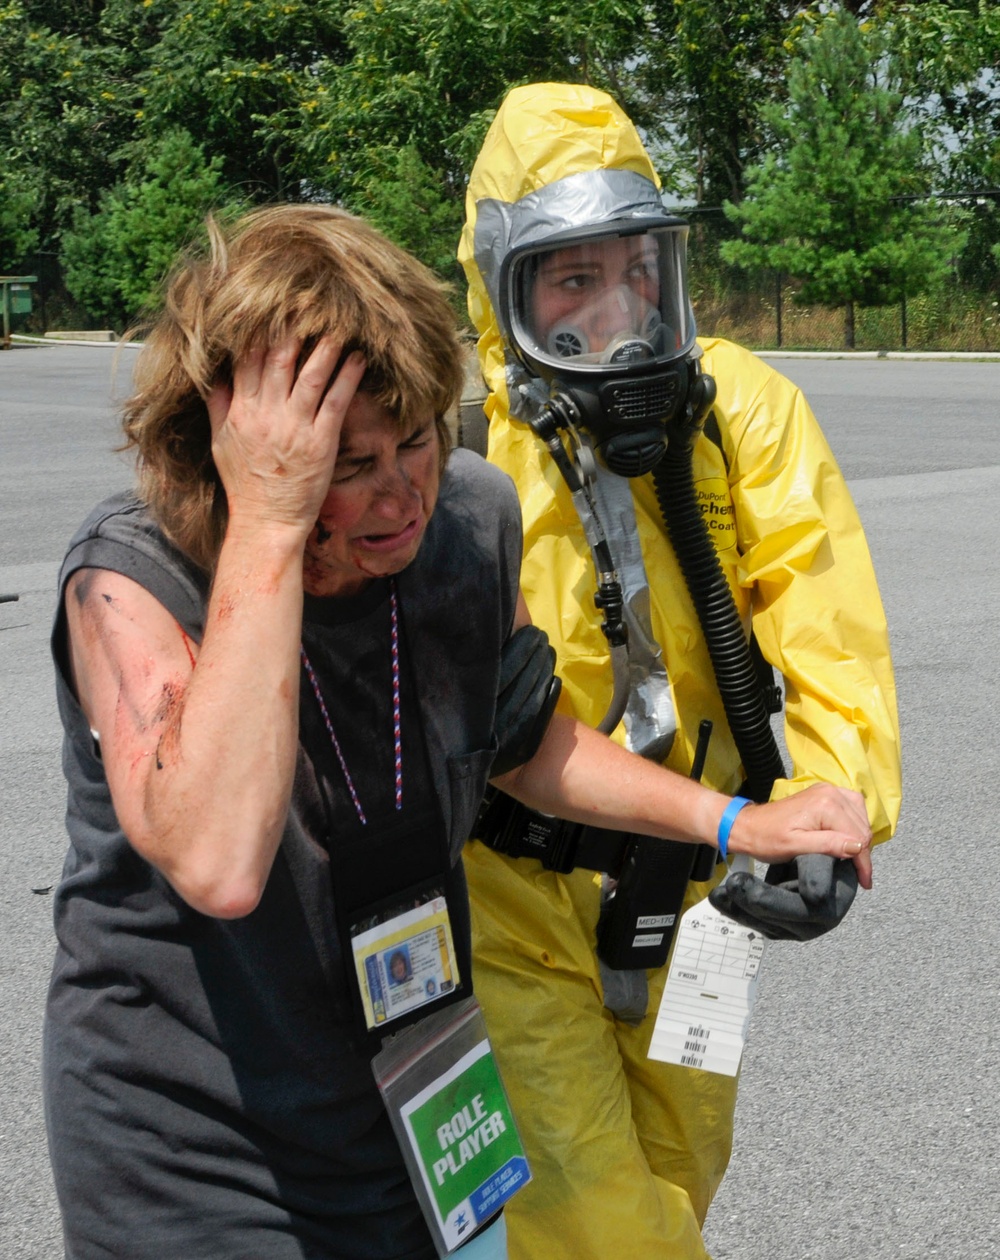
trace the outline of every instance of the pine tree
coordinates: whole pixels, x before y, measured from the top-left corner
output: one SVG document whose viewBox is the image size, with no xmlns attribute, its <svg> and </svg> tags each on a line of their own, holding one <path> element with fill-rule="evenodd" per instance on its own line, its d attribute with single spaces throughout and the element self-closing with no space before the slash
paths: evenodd
<svg viewBox="0 0 1000 1260">
<path fill-rule="evenodd" d="M 724 258 L 744 268 L 770 267 L 801 281 L 798 302 L 845 307 L 845 346 L 854 348 L 854 305 L 883 305 L 931 288 L 943 278 L 963 243 L 962 233 L 945 219 L 948 212 L 925 197 L 930 188 L 919 132 L 909 125 L 895 65 L 880 36 L 859 23 L 842 7 L 819 20 L 814 34 L 804 39 L 789 69 L 789 104 L 764 110 L 775 139 L 774 151 L 747 173 L 747 196 L 740 205 L 726 205 L 727 215 L 742 228 L 742 238 L 723 245 Z"/>
</svg>

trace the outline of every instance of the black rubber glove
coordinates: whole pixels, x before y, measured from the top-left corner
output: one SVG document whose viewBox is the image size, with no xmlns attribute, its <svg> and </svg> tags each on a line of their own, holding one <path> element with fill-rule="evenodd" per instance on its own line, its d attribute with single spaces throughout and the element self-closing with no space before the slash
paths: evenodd
<svg viewBox="0 0 1000 1260">
<path fill-rule="evenodd" d="M 733 873 L 709 894 L 711 905 L 743 926 L 776 940 L 811 940 L 829 931 L 841 922 L 854 900 L 858 886 L 856 870 L 852 861 L 819 854 L 805 854 L 785 863 L 770 865 L 763 880 L 744 872 Z"/>
<path fill-rule="evenodd" d="M 515 632 L 504 647 L 502 653 L 494 733 L 498 743 L 498 751 L 491 769 L 491 777 L 503 774 L 527 762 L 538 749 L 552 716 L 561 687 L 561 681 L 554 673 L 556 656 L 544 631 L 530 624 Z"/>
</svg>

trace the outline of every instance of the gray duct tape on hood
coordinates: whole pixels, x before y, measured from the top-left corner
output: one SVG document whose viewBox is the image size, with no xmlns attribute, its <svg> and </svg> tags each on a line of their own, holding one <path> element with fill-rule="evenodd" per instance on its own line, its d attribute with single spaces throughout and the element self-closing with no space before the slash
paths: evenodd
<svg viewBox="0 0 1000 1260">
<path fill-rule="evenodd" d="M 630 482 L 599 465 L 592 491 L 622 587 L 624 602 L 623 618 L 629 630 L 629 698 L 624 718 L 627 748 L 646 758 L 660 762 L 668 756 L 676 731 L 676 720 L 669 681 L 660 646 L 654 636 L 651 624 L 650 591 L 642 554 Z"/>
<path fill-rule="evenodd" d="M 626 747 L 651 760 L 661 761 L 668 755 L 676 732 L 676 720 L 669 681 L 660 646 L 654 636 L 651 624 L 650 591 L 642 554 L 630 483 L 598 464 L 595 478 L 588 483 L 594 512 L 611 554 L 623 595 L 623 617 L 629 632 L 628 649 L 629 695 L 623 719 L 626 731 Z M 574 499 L 588 542 L 593 538 L 586 495 L 578 494 Z M 591 446 L 589 436 L 583 432 L 579 436 L 582 445 Z"/>
</svg>

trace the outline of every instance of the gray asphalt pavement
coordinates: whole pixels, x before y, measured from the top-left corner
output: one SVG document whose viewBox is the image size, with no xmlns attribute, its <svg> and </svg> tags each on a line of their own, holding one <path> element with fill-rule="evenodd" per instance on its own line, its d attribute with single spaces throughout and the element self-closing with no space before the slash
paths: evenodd
<svg viewBox="0 0 1000 1260">
<path fill-rule="evenodd" d="M 715 1260 L 986 1260 L 1000 1255 L 1000 1207 L 996 1151 L 1000 1130 L 1000 1056 L 996 1038 L 997 866 L 993 859 L 998 782 L 1000 573 L 996 543 L 997 500 L 1000 493 L 1000 364 L 782 360 L 773 364 L 805 389 L 851 484 L 878 572 L 892 639 L 903 735 L 904 805 L 898 836 L 875 854 L 875 884 L 835 933 L 806 947 L 775 943 L 769 950 L 744 1065 L 733 1161 L 707 1222 L 707 1238 Z"/>
<path fill-rule="evenodd" d="M 879 573 L 893 640 L 904 736 L 905 803 L 898 837 L 876 855 L 875 885 L 833 935 L 807 946 L 775 945 L 769 949 L 744 1066 L 733 1161 L 708 1219 L 706 1235 L 715 1260 L 982 1260 L 1000 1255 L 996 1148 L 1000 1130 L 997 1036 L 996 832 L 1000 594 L 996 534 L 1000 473 L 1000 364 L 891 361 L 783 360 L 774 364 L 805 389 L 852 486 Z M 112 350 L 98 347 L 22 348 L 0 354 L 0 595 L 19 594 L 18 602 L 0 602 L 0 943 L 0 1260 L 54 1260 L 61 1255 L 58 1220 L 47 1167 L 39 1078 L 41 1015 L 53 946 L 50 889 L 58 880 L 65 845 L 58 731 L 47 645 L 59 559 L 71 532 L 96 500 L 130 481 L 110 408 Z M 126 375 L 133 351 L 122 352 Z"/>
</svg>

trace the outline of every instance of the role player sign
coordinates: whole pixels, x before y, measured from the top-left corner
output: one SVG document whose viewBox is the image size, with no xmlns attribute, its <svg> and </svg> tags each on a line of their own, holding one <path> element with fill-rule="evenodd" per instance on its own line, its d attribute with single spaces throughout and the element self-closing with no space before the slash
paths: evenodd
<svg viewBox="0 0 1000 1260">
<path fill-rule="evenodd" d="M 406 1132 L 418 1161 L 442 1233 L 449 1250 L 457 1246 L 531 1179 L 528 1167 L 488 1042 L 484 1040 L 401 1108 Z"/>
</svg>

